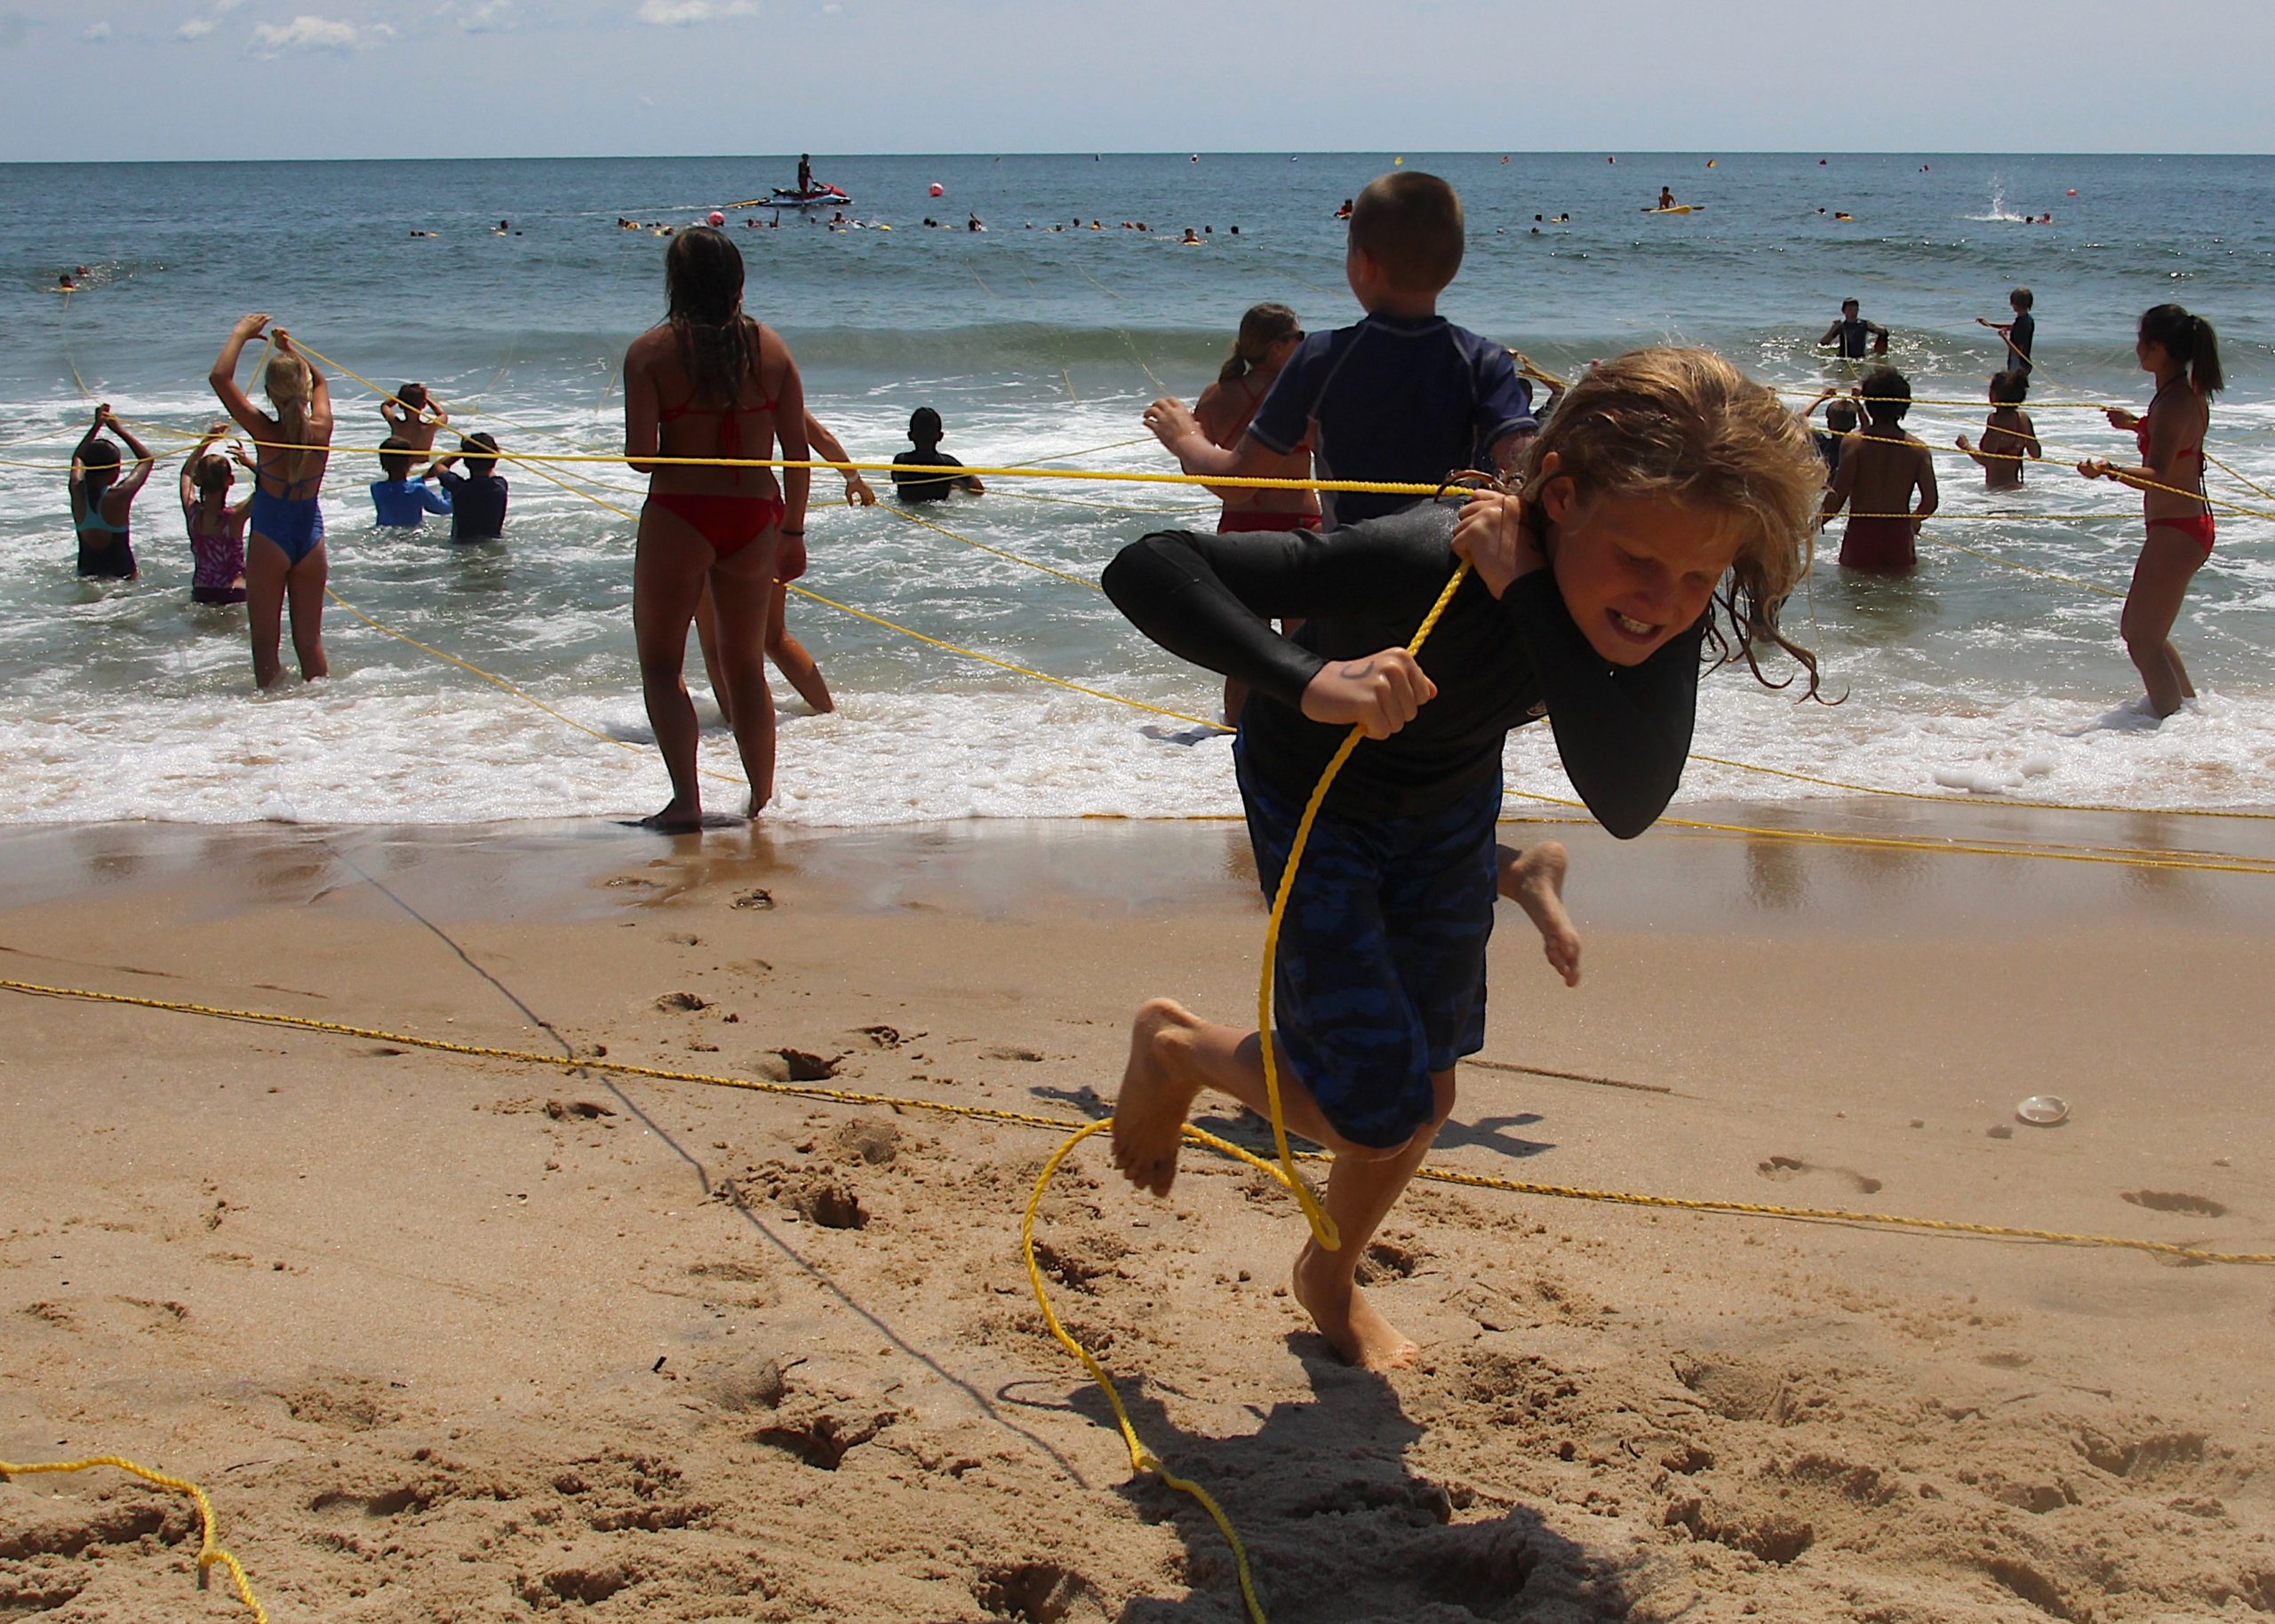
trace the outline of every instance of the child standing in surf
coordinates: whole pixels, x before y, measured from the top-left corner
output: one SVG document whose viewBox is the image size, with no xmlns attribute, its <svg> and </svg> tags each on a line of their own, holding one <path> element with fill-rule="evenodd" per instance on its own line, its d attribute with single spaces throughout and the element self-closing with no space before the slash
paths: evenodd
<svg viewBox="0 0 2275 1624">
<path fill-rule="evenodd" d="M 1816 689 L 1815 660 L 1778 633 L 1778 607 L 1802 575 L 1823 469 L 1799 420 L 1769 391 L 1705 350 L 1654 349 L 1624 356 L 1586 374 L 1526 454 L 1515 491 L 1419 506 L 1317 534 L 1153 534 L 1123 550 L 1105 574 L 1106 591 L 1138 627 L 1171 651 L 1253 686 L 1233 754 L 1252 845 L 1266 895 L 1276 891 L 1300 813 L 1328 761 L 1355 723 L 1368 735 L 1326 798 L 1298 871 L 1279 940 L 1274 1028 L 1285 1124 L 1332 1153 L 1325 1205 L 1342 1238 L 1335 1252 L 1307 1243 L 1295 1264 L 1295 1295 L 1340 1357 L 1370 1370 L 1409 1365 L 1418 1351 L 1356 1288 L 1354 1268 L 1455 1104 L 1455 1063 L 1483 1044 L 1485 956 L 1496 894 L 1514 895 L 1540 927 L 1551 965 L 1576 983 L 1579 944 L 1558 895 L 1562 868 L 1529 873 L 1494 841 L 1508 731 L 1547 714 L 1569 775 L 1594 816 L 1623 840 L 1650 826 L 1677 788 L 1688 746 L 1703 660 L 1756 659 L 1765 644 L 1793 653 Z M 1155 999 L 1138 1011 L 1114 1126 L 1115 1163 L 1132 1182 L 1159 1195 L 1171 1188 L 1185 1118 L 1204 1088 L 1267 1111 L 1261 1036 Z M 1473 566 L 1417 657 L 1403 648 L 1463 559 Z M 1306 617 L 1294 639 L 1273 634 L 1271 618 Z"/>
<path fill-rule="evenodd" d="M 1904 574 L 1917 564 L 1916 538 L 1922 523 L 1938 509 L 1940 497 L 1932 457 L 1924 443 L 1906 434 L 1901 424 L 1912 399 L 1909 379 L 1893 368 L 1879 368 L 1863 378 L 1859 401 L 1866 420 L 1864 427 L 1846 435 L 1831 486 L 1824 496 L 1821 517 L 1827 521 L 1848 505 L 1852 508 L 1838 556 L 1841 568 L 1878 574 Z"/>
</svg>

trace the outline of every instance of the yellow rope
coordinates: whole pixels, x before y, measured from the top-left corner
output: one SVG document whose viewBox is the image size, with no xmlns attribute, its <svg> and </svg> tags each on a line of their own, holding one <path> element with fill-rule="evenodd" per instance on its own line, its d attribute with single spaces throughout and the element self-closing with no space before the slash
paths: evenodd
<svg viewBox="0 0 2275 1624">
<path fill-rule="evenodd" d="M 1912 800 L 1979 806 L 2095 813 L 2119 813 L 2163 816 L 2195 816 L 2275 822 L 2275 813 L 2243 809 L 2132 807 L 2099 803 L 2070 803 L 1997 797 L 1941 793 L 1893 789 L 1850 783 L 1789 769 L 1693 752 L 1690 760 L 1861 793 Z"/>
<path fill-rule="evenodd" d="M 778 1083 L 595 1058 L 591 1060 L 446 1039 L 261 1010 L 235 1010 L 143 996 L 0 978 L 0 991 L 132 1007 L 347 1037 L 482 1060 L 506 1060 L 560 1071 L 603 1071 L 666 1083 L 689 1083 L 891 1110 L 926 1110 L 944 1115 L 1054 1130 L 1105 1126 L 986 1105 L 961 1105 L 900 1094 L 869 1094 L 811 1083 Z M 1421 1166 L 1415 1178 L 1516 1194 L 1716 1213 L 1936 1230 L 2159 1254 L 2207 1262 L 2275 1265 L 2275 1254 L 2225 1254 L 2125 1235 L 2089 1235 L 1886 1213 L 1850 1213 L 1843 1207 L 1791 1207 L 1754 1201 L 1720 1201 L 1696 1197 L 1661 1197 L 1624 1190 L 1590 1190 L 1583 1185 L 1544 1185 L 1436 1166 Z M 1297 1160 L 1329 1160 L 1319 1150 L 1302 1150 Z M 1276 1179 L 1280 1170 L 1264 1166 Z"/>
<path fill-rule="evenodd" d="M 1112 1376 L 1085 1346 L 1065 1328 L 1051 1305 L 1035 1252 L 1034 1232 L 1039 1208 L 1050 1180 L 1072 1150 L 1090 1135 L 1113 1127 L 1111 1116 L 1081 1128 L 1055 1150 L 1038 1176 L 1025 1213 L 1021 1230 L 1022 1251 L 1032 1289 L 1051 1335 L 1082 1364 L 1107 1398 L 1126 1447 L 1133 1471 L 1155 1473 L 1167 1485 L 1196 1500 L 1213 1520 L 1233 1551 L 1244 1604 L 1254 1624 L 1267 1624 L 1255 1588 L 1246 1548 L 1225 1512 L 1203 1486 L 1174 1473 L 1140 1441 Z M 1226 1142 L 1185 1123 L 1183 1135 L 1236 1158 L 1286 1184 L 1289 1180 L 1281 1169 Z"/>
<path fill-rule="evenodd" d="M 1296 1195 L 1315 1240 L 1325 1251 L 1337 1251 L 1342 1244 L 1337 1227 L 1295 1168 L 1282 1118 L 1273 1020 L 1273 989 L 1279 937 L 1300 862 L 1314 822 L 1334 782 L 1366 734 L 1363 726 L 1354 724 L 1324 768 L 1297 823 L 1268 917 L 1262 955 L 1257 999 L 1259 1044 L 1274 1145 L 1289 1189 Z M 1409 657 L 1417 655 L 1472 570 L 1468 560 L 1461 561 L 1406 648 Z"/>
<path fill-rule="evenodd" d="M 1928 535 L 1923 531 L 1918 534 L 1918 539 L 2005 568 L 2069 585 L 2091 593 L 2120 600 L 2127 595 L 2123 592 L 2099 584 L 2009 559 L 1971 547 L 1940 536 Z"/>
<path fill-rule="evenodd" d="M 827 1087 L 818 1084 L 782 1083 L 653 1067 L 607 1058 L 584 1058 L 491 1047 L 271 1012 L 237 1009 L 0 978 L 0 991 L 140 1008 L 346 1037 L 481 1059 L 506 1061 L 566 1072 L 587 1071 L 886 1109 L 919 1110 L 958 1117 L 1058 1131 L 1105 1126 L 1035 1113 Z M 1812 1221 L 1846 1222 L 2047 1241 L 2083 1246 L 2136 1250 L 2209 1262 L 2275 1266 L 2275 1254 L 2222 1254 L 2168 1242 L 1824 1208 L 1800 1207 L 1535 1183 L 1425 1166 L 1415 1177 L 1512 1193 L 1657 1207 Z M 1301 1152 L 1297 1159 L 1329 1160 L 1322 1152 Z"/>
<path fill-rule="evenodd" d="M 1063 1118 L 930 1100 L 675 1071 L 595 1057 L 587 1059 L 468 1044 L 300 1017 L 4 980 L 0 988 L 18 993 L 114 1004 L 321 1032 L 479 1058 L 507 1060 L 572 1072 L 586 1070 L 900 1110 L 919 1109 L 961 1117 L 1057 1129 L 1067 1125 Z M 1639 1206 L 1875 1226 L 2139 1251 L 2202 1263 L 2275 1265 L 2275 1254 L 2221 1254 L 2167 1242 L 1889 1214 L 1685 1198 L 1536 1183 L 1425 1166 L 1415 1176 L 1469 1188 Z M 1077 1144 L 1114 1124 L 1111 1117 L 1081 1126 L 1058 1147 L 1040 1172 L 1023 1217 L 1020 1243 L 1032 1288 L 1051 1334 L 1079 1359 L 1108 1397 L 1134 1470 L 1153 1471 L 1172 1488 L 1197 1500 L 1233 1549 L 1245 1605 L 1254 1624 L 1265 1624 L 1244 1545 L 1222 1509 L 1202 1486 L 1173 1472 L 1140 1441 L 1110 1373 L 1061 1323 L 1050 1304 L 1034 1246 L 1034 1225 L 1050 1180 Z M 207 1533 L 199 1567 L 219 1561 L 228 1565 L 243 1598 L 262 1624 L 267 1622 L 235 1559 L 212 1543 L 210 1507 L 196 1485 L 158 1477 L 115 1457 L 62 1465 L 0 1469 L 0 1472 L 75 1470 L 96 1464 L 113 1464 L 196 1495 Z M 1273 1095 L 1278 1166 L 1188 1124 L 1181 1125 L 1183 1137 L 1241 1162 L 1301 1193 Z M 1443 599 L 1414 641 L 1417 647 L 1445 603 Z"/>
<path fill-rule="evenodd" d="M 2080 862 L 2154 869 L 2263 874 L 2275 874 L 2275 860 L 2222 860 L 2215 854 L 2158 856 L 2128 855 L 2123 850 L 2069 849 L 2041 844 L 1968 841 L 1836 833 L 1662 816 L 1657 822 L 1667 826 L 1812 843 L 1943 853 Z M 1584 808 L 1583 801 L 1512 788 L 1505 792 L 1520 799 L 1566 808 Z"/>
<path fill-rule="evenodd" d="M 1086 686 L 995 657 L 932 637 L 884 617 L 824 596 L 795 583 L 787 585 L 789 592 L 927 644 L 1056 686 L 1217 731 L 1233 731 L 1223 723 Z"/>
<path fill-rule="evenodd" d="M 2271 500 L 2275 500 L 2275 490 L 2269 490 L 2215 456 L 2205 453 L 2206 460 L 2215 466 L 2261 497 Z"/>
<path fill-rule="evenodd" d="M 218 1564 L 227 1570 L 237 1596 L 258 1624 L 267 1624 L 267 1612 L 253 1594 L 247 1576 L 238 1559 L 215 1540 L 213 1509 L 204 1491 L 196 1483 L 156 1471 L 116 1455 L 100 1455 L 70 1461 L 21 1464 L 0 1461 L 0 1479 L 45 1474 L 78 1472 L 99 1467 L 115 1468 L 158 1487 L 189 1497 L 195 1504 L 200 1524 L 200 1548 L 196 1562 L 200 1588 L 204 1586 L 209 1570 Z"/>
<path fill-rule="evenodd" d="M 324 590 L 331 601 L 372 628 L 485 681 L 568 726 L 592 737 L 631 752 L 645 754 L 644 747 L 613 736 L 564 713 L 507 680 L 457 656 L 427 643 L 382 622 L 340 596 L 336 590 L 327 585 Z M 742 779 L 712 769 L 698 768 L 702 776 L 722 783 L 741 784 Z"/>
<path fill-rule="evenodd" d="M 895 517 L 939 533 L 970 547 L 1020 564 L 1034 570 L 1053 576 L 1090 591 L 1102 593 L 1103 589 L 1096 582 L 1013 553 L 982 543 L 900 507 L 894 506 L 882 509 Z"/>
</svg>

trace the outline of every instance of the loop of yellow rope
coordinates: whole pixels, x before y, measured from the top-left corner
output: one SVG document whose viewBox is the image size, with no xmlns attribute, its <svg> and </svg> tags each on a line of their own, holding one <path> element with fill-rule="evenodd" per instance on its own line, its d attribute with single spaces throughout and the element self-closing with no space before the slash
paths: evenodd
<svg viewBox="0 0 2275 1624">
<path fill-rule="evenodd" d="M 1052 1307 L 1034 1248 L 1034 1230 L 1039 1209 L 1050 1181 L 1069 1154 L 1084 1140 L 1114 1126 L 1110 1116 L 1078 1129 L 1054 1151 L 1039 1174 L 1027 1204 L 1021 1227 L 1022 1252 L 1032 1290 L 1050 1334 L 1080 1361 L 1106 1396 L 1124 1443 L 1133 1472 L 1153 1472 L 1165 1485 L 1194 1499 L 1209 1516 L 1232 1548 L 1245 1607 L 1253 1624 L 1268 1624 L 1254 1585 L 1246 1548 L 1218 1502 L 1200 1484 L 1174 1474 L 1139 1438 L 1114 1381 L 1098 1359 L 1063 1325 Z M 1289 1181 L 1281 1169 L 1187 1123 L 1181 1126 L 1185 1136 L 1236 1158 L 1286 1184 Z"/>
</svg>

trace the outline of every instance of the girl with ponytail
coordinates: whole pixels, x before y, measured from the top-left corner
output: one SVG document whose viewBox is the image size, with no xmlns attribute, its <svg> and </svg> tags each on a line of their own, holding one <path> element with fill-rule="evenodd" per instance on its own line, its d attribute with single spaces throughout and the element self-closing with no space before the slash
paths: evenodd
<svg viewBox="0 0 2275 1624">
<path fill-rule="evenodd" d="M 245 430 L 256 446 L 256 476 L 248 520 L 251 535 L 245 560 L 245 595 L 256 684 L 266 689 L 281 676 L 279 648 L 282 617 L 289 601 L 292 639 L 304 681 L 329 674 L 321 641 L 321 621 L 329 567 L 318 498 L 334 426 L 328 384 L 279 327 L 269 331 L 271 349 L 263 371 L 264 390 L 275 411 L 274 417 L 256 408 L 234 377 L 244 346 L 267 326 L 269 316 L 253 313 L 236 322 L 209 375 L 209 382 L 230 415 Z"/>
<path fill-rule="evenodd" d="M 2110 478 L 2143 491 L 2146 535 L 2120 617 L 2120 635 L 2146 689 L 2145 712 L 2161 720 L 2196 693 L 2169 636 L 2192 577 L 2209 556 L 2215 543 L 2215 520 L 2203 494 L 2203 445 L 2207 434 L 2211 397 L 2224 386 L 2215 332 L 2210 322 L 2175 304 L 2152 306 L 2141 319 L 2135 349 L 2141 368 L 2157 378 L 2157 390 L 2145 416 L 2112 407 L 2106 413 L 2111 426 L 2135 434 L 2140 458 L 2135 466 L 2093 458 L 2077 465 L 2085 478 Z"/>
<path fill-rule="evenodd" d="M 1283 304 L 1265 303 L 1250 307 L 1243 315 L 1235 342 L 1215 382 L 1202 392 L 1193 414 L 1203 434 L 1214 444 L 1225 448 L 1237 444 L 1297 345 L 1305 338 L 1294 312 Z M 1217 532 L 1291 530 L 1317 527 L 1320 511 L 1315 497 L 1309 490 L 1236 488 L 1210 489 L 1224 503 Z M 1302 479 L 1311 475 L 1309 447 L 1299 446 L 1263 477 Z"/>
<path fill-rule="evenodd" d="M 1293 310 L 1284 305 L 1268 302 L 1251 306 L 1242 317 L 1235 342 L 1216 380 L 1197 400 L 1193 415 L 1201 431 L 1213 445 L 1228 448 L 1237 446 L 1290 356 L 1305 336 Z M 1307 490 L 1206 487 L 1223 502 L 1217 533 L 1290 531 L 1319 528 L 1321 516 L 1315 494 Z M 1263 477 L 1305 479 L 1312 474 L 1310 446 L 1301 444 L 1261 474 Z M 1227 679 L 1225 708 L 1227 721 L 1237 724 L 1247 692 L 1245 683 Z M 1282 630 L 1290 634 L 1302 622 L 1283 621 Z"/>
</svg>

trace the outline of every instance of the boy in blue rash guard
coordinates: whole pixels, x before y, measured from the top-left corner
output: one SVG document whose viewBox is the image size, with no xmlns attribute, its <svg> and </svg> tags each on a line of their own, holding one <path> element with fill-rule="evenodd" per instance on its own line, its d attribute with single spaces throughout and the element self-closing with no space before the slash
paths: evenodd
<svg viewBox="0 0 2275 1624">
<path fill-rule="evenodd" d="M 1497 890 L 1521 903 L 1541 927 L 1550 962 L 1576 983 L 1578 944 L 1556 895 L 1563 856 L 1544 868 L 1494 843 L 1507 733 L 1546 714 L 1569 777 L 1592 813 L 1619 839 L 1642 833 L 1675 792 L 1690 742 L 1701 659 L 1754 661 L 1767 645 L 1795 655 L 1816 692 L 1816 661 L 1778 633 L 1777 608 L 1803 574 L 1823 468 L 1799 419 L 1768 390 L 1705 350 L 1655 349 L 1624 356 L 1585 375 L 1524 457 L 1521 492 L 1433 503 L 1314 534 L 1152 534 L 1116 556 L 1102 585 L 1134 625 L 1172 652 L 1252 685 L 1233 759 L 1265 894 L 1276 892 L 1299 815 L 1329 758 L 1355 723 L 1368 734 L 1322 803 L 1282 921 L 1274 1006 L 1284 1123 L 1332 1154 L 1325 1204 L 1342 1237 L 1334 1253 L 1307 1241 L 1294 1268 L 1294 1295 L 1341 1357 L 1377 1371 L 1410 1364 L 1418 1350 L 1355 1287 L 1356 1265 L 1453 1107 L 1456 1061 L 1483 1044 L 1485 954 Z M 1205 1021 L 1165 999 L 1140 1008 L 1114 1120 L 1115 1164 L 1138 1187 L 1166 1195 L 1175 1176 L 1182 1126 L 1201 1090 L 1213 1087 L 1261 1114 L 1268 1110 L 1259 1033 Z M 1403 647 L 1464 558 L 1473 566 L 1417 657 Z M 1273 635 L 1271 618 L 1303 617 L 1293 638 Z"/>
<path fill-rule="evenodd" d="M 1464 468 L 1509 468 L 1537 426 L 1529 394 L 1505 348 L 1448 322 L 1436 313 L 1437 299 L 1457 273 L 1465 251 L 1461 203 L 1452 186 L 1430 174 L 1401 171 L 1377 178 L 1357 196 L 1350 217 L 1345 278 L 1368 314 L 1354 326 L 1309 336 L 1289 358 L 1241 440 L 1229 449 L 1212 445 L 1183 402 L 1163 398 L 1147 409 L 1143 420 L 1189 474 L 1230 477 L 1264 477 L 1299 446 L 1309 443 L 1319 479 L 1435 484 Z M 1419 499 L 1412 495 L 1321 492 L 1321 507 L 1329 523 L 1349 523 L 1395 511 Z"/>
<path fill-rule="evenodd" d="M 379 454 L 384 477 L 368 487 L 375 506 L 375 524 L 388 528 L 421 528 L 427 513 L 447 515 L 453 512 L 450 494 L 431 489 L 427 482 L 436 474 L 432 467 L 415 479 L 410 468 L 418 448 L 403 438 L 391 437 L 382 442 Z"/>
</svg>

